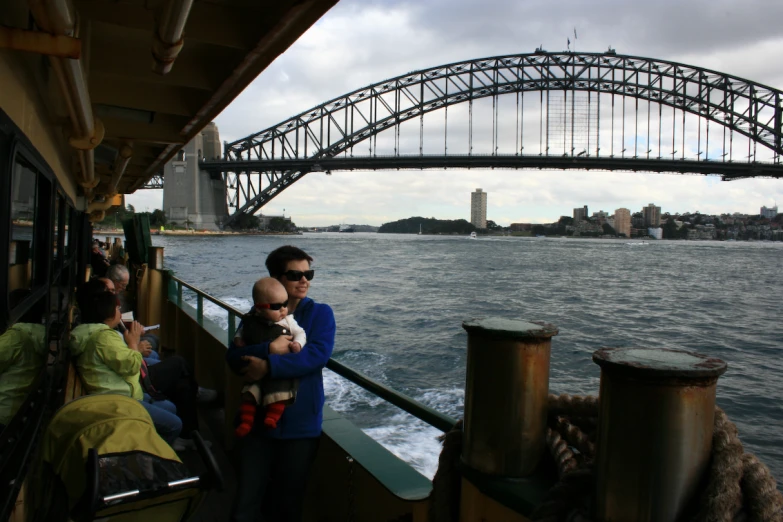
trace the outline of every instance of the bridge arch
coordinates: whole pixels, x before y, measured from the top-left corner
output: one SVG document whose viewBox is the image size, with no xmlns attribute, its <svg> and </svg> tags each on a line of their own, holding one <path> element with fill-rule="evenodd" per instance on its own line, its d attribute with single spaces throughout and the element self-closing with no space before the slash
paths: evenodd
<svg viewBox="0 0 783 522">
<path fill-rule="evenodd" d="M 224 172 L 241 172 L 242 163 L 255 160 L 254 171 L 260 171 L 258 164 L 271 160 L 332 158 L 350 150 L 357 145 L 405 122 L 448 107 L 485 98 L 516 93 L 561 91 L 565 93 L 585 92 L 633 98 L 694 115 L 747 138 L 748 144 L 753 143 L 753 154 L 748 154 L 747 163 L 755 163 L 757 146 L 766 150 L 773 164 L 778 165 L 783 154 L 783 98 L 780 90 L 724 73 L 669 61 L 605 53 L 550 53 L 539 51 L 533 53 L 503 56 L 458 62 L 413 72 L 370 85 L 330 100 L 276 125 L 225 146 L 223 163 L 236 161 L 234 170 L 220 167 Z M 264 204 L 307 173 L 307 169 L 276 170 L 266 172 L 267 186 L 246 195 L 245 204 L 239 207 L 237 194 L 235 205 L 239 212 L 255 212 Z M 600 155 L 600 147 L 596 147 L 594 155 Z"/>
</svg>

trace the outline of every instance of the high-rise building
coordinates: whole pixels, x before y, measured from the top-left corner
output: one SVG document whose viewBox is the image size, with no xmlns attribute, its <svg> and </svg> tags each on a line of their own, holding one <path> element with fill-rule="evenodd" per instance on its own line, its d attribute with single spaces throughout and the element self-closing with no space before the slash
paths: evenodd
<svg viewBox="0 0 783 522">
<path fill-rule="evenodd" d="M 644 218 L 644 225 L 647 227 L 660 227 L 660 221 L 661 207 L 656 206 L 651 202 L 647 207 L 643 207 L 642 211 Z"/>
<path fill-rule="evenodd" d="M 585 219 L 588 217 L 588 207 L 589 206 L 585 205 L 581 208 L 574 208 L 573 211 L 573 217 L 574 221 L 577 221 Z"/>
<path fill-rule="evenodd" d="M 480 188 L 477 188 L 471 195 L 471 222 L 476 228 L 483 229 L 487 229 L 487 221 L 486 217 L 487 213 L 487 193 Z"/>
<path fill-rule="evenodd" d="M 615 210 L 614 217 L 614 225 L 615 231 L 619 234 L 625 234 L 626 238 L 631 236 L 631 214 L 629 209 L 624 208 L 620 208 Z"/>
<path fill-rule="evenodd" d="M 778 214 L 778 209 L 777 204 L 776 206 L 769 208 L 765 206 L 762 206 L 760 210 L 760 216 L 763 217 L 767 218 L 772 219 Z"/>
</svg>

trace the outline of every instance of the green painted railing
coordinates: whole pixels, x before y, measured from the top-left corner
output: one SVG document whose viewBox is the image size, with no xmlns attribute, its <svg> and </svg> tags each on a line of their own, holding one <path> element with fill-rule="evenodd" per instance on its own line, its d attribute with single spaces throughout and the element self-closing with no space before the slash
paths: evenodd
<svg viewBox="0 0 783 522">
<path fill-rule="evenodd" d="M 456 424 L 456 420 L 380 383 L 357 371 L 331 358 L 327 364 L 327 368 L 346 379 L 405 411 L 431 426 L 447 433 Z M 236 319 L 245 313 L 204 292 L 196 287 L 174 276 L 172 272 L 168 272 L 168 292 L 169 300 L 181 308 L 183 303 L 182 294 L 183 287 L 195 292 L 197 297 L 196 317 L 199 325 L 204 327 L 204 299 L 225 310 L 228 314 L 228 328 L 226 342 L 226 347 L 230 344 L 236 332 Z"/>
</svg>

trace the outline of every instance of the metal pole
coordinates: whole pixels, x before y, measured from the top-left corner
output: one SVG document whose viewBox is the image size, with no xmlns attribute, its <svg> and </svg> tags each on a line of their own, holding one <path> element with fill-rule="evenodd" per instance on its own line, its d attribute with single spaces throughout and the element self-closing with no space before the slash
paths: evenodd
<svg viewBox="0 0 783 522">
<path fill-rule="evenodd" d="M 670 522 L 681 520 L 689 503 L 697 492 L 710 460 L 717 379 L 727 368 L 722 360 L 680 350 L 639 348 L 604 348 L 594 353 L 592 360 L 601 367 L 598 434 L 597 438 L 595 520 L 602 521 Z"/>
<path fill-rule="evenodd" d="M 482 473 L 506 477 L 522 477 L 532 474 L 544 452 L 546 428 L 551 338 L 559 332 L 554 325 L 529 323 L 524 321 L 490 318 L 465 321 L 462 326 L 468 332 L 468 345 L 465 402 L 465 416 L 462 460 L 468 466 Z"/>
<path fill-rule="evenodd" d="M 148 256 L 149 268 L 152 269 L 163 270 L 164 251 L 164 247 L 149 247 L 149 252 Z"/>
</svg>

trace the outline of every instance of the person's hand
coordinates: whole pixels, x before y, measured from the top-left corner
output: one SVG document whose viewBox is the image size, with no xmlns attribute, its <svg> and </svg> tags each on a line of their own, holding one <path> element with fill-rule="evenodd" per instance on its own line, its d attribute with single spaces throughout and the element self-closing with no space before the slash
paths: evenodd
<svg viewBox="0 0 783 522">
<path fill-rule="evenodd" d="M 128 347 L 136 351 L 140 351 L 139 348 L 140 337 L 143 331 L 142 325 L 138 321 L 133 321 L 130 327 L 123 335 L 125 340 Z"/>
<path fill-rule="evenodd" d="M 289 349 L 291 353 L 298 353 L 301 351 L 302 347 L 300 343 L 294 341 L 294 342 L 289 343 Z"/>
<path fill-rule="evenodd" d="M 269 370 L 268 361 L 254 356 L 242 356 L 241 360 L 248 363 L 242 371 L 245 382 L 252 382 L 257 381 L 266 376 Z"/>
<path fill-rule="evenodd" d="M 146 340 L 141 340 L 138 344 L 138 350 L 142 355 L 144 357 L 149 357 L 153 350 L 152 351 L 152 346 L 150 342 Z"/>
<path fill-rule="evenodd" d="M 289 353 L 289 345 L 292 340 L 292 336 L 282 335 L 270 343 L 269 348 L 269 353 L 274 354 L 281 355 Z"/>
</svg>

